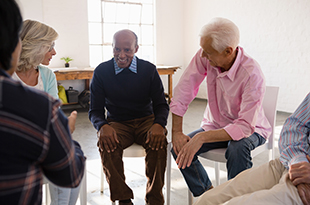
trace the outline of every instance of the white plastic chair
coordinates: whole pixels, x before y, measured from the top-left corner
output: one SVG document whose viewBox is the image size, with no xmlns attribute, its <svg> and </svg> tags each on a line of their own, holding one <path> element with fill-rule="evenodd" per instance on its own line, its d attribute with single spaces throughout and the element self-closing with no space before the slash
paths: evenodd
<svg viewBox="0 0 310 205">
<path fill-rule="evenodd" d="M 81 183 L 80 181 L 81 185 L 79 195 L 80 205 L 87 205 L 87 192 L 86 175 L 87 175 L 86 168 L 86 163 L 85 165 L 84 175 L 83 177 Z M 48 180 L 44 177 L 43 181 L 43 185 L 45 185 L 45 204 L 48 205 L 51 203 L 50 194 L 48 184 Z"/>
<path fill-rule="evenodd" d="M 170 190 L 171 184 L 170 186 L 171 180 L 171 157 L 170 153 L 171 147 L 171 143 L 168 143 L 167 146 L 167 160 L 166 179 L 166 200 L 165 200 L 167 205 L 170 205 Z M 145 149 L 141 146 L 134 143 L 134 144 L 124 150 L 123 155 L 123 157 L 143 157 L 147 154 L 145 154 Z M 100 190 L 102 194 L 104 190 L 104 180 L 105 176 L 104 175 L 102 167 L 101 169 L 101 188 Z M 115 202 L 112 202 L 112 205 L 115 205 Z"/>
<path fill-rule="evenodd" d="M 272 130 L 271 134 L 268 139 L 266 143 L 254 149 L 251 153 L 252 158 L 261 153 L 264 151 L 269 150 L 269 160 L 275 159 L 274 158 L 274 134 L 276 118 L 276 110 L 278 95 L 279 87 L 267 86 L 266 85 L 266 90 L 262 105 L 265 113 L 266 118 L 267 118 L 271 126 Z M 214 149 L 204 153 L 200 154 L 199 157 L 214 161 L 215 165 L 215 171 L 216 185 L 217 187 L 220 183 L 220 164 L 218 163 L 226 163 L 225 152 L 226 152 L 226 148 L 222 148 L 218 149 Z M 188 189 L 188 205 L 192 205 L 193 199 L 192 193 Z"/>
<path fill-rule="evenodd" d="M 50 196 L 49 188 L 48 183 L 48 181 L 44 176 L 43 180 L 43 184 L 45 188 L 45 204 L 48 205 L 51 203 Z"/>
</svg>

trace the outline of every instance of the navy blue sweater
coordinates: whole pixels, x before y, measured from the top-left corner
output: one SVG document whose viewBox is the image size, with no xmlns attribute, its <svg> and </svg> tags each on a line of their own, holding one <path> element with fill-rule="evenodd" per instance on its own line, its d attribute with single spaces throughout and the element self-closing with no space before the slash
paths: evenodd
<svg viewBox="0 0 310 205">
<path fill-rule="evenodd" d="M 95 69 L 91 85 L 91 98 L 89 114 L 89 119 L 98 131 L 103 125 L 108 123 L 107 118 L 109 118 L 115 121 L 123 121 L 135 119 L 155 114 L 155 118 L 154 123 L 157 123 L 165 127 L 167 123 L 167 119 L 169 111 L 169 107 L 165 98 L 163 86 L 160 78 L 155 66 L 149 62 L 137 58 L 137 73 L 134 73 L 127 68 L 115 76 L 114 59 L 102 63 Z M 107 111 L 107 116 L 105 114 L 105 108 Z"/>
</svg>

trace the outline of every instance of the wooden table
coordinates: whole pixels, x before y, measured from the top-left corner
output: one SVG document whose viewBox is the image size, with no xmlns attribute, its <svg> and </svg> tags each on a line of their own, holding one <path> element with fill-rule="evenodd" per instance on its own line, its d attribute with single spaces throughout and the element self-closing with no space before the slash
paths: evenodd
<svg viewBox="0 0 310 205">
<path fill-rule="evenodd" d="M 92 78 L 94 69 L 90 68 L 85 68 L 87 69 L 64 69 L 58 70 L 54 72 L 56 76 L 57 81 L 64 80 L 85 80 L 85 89 L 88 90 L 89 90 L 90 81 Z"/>
<path fill-rule="evenodd" d="M 176 70 L 180 68 L 180 66 L 171 66 L 157 65 L 159 66 L 155 66 L 157 67 L 157 72 L 158 70 L 159 75 L 168 75 L 168 94 L 167 92 L 168 99 L 168 103 L 170 104 L 172 96 L 173 85 L 172 78 L 172 77 Z"/>
<path fill-rule="evenodd" d="M 89 85 L 93 75 L 94 68 L 87 68 L 83 69 L 73 68 L 64 68 L 62 69 L 55 69 L 54 73 L 55 73 L 57 81 L 64 80 L 85 80 L 85 89 L 89 90 Z M 168 91 L 167 95 L 169 104 L 171 102 L 173 86 L 172 80 L 172 76 L 175 72 L 181 66 L 165 66 L 161 65 L 156 67 L 159 74 L 160 75 L 168 75 Z"/>
</svg>

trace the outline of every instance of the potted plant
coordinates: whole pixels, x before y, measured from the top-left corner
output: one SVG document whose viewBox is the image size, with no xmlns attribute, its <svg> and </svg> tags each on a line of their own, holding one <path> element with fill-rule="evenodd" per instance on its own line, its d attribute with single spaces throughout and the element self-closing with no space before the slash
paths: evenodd
<svg viewBox="0 0 310 205">
<path fill-rule="evenodd" d="M 63 60 L 67 63 L 65 63 L 65 67 L 69 67 L 70 66 L 69 63 L 71 61 L 73 61 L 73 59 L 69 57 L 62 57 L 61 60 Z"/>
</svg>

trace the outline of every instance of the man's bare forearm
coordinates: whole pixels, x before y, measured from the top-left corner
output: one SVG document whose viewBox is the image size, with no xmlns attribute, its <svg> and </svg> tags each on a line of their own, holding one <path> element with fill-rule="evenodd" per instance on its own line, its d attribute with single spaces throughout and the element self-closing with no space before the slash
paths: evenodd
<svg viewBox="0 0 310 205">
<path fill-rule="evenodd" d="M 200 137 L 203 143 L 208 143 L 217 142 L 228 141 L 232 140 L 232 139 L 228 133 L 223 129 L 219 129 L 215 130 L 211 130 L 203 132 L 198 133 L 197 135 L 201 135 L 198 137 Z"/>
<path fill-rule="evenodd" d="M 182 127 L 183 121 L 183 117 L 176 115 L 172 113 L 172 133 L 184 132 L 183 131 Z"/>
</svg>

